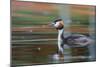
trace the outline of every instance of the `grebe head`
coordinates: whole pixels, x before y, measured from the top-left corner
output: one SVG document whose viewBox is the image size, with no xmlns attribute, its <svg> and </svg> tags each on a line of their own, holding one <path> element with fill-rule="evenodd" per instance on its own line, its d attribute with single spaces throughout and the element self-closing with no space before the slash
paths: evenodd
<svg viewBox="0 0 100 67">
<path fill-rule="evenodd" d="M 60 30 L 64 28 L 64 23 L 62 19 L 58 19 L 56 20 L 51 24 L 58 30 Z"/>
</svg>

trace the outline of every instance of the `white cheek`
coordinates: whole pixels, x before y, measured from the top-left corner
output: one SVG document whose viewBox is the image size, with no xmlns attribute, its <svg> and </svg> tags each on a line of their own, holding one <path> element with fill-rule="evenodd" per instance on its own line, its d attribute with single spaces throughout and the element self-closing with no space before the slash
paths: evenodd
<svg viewBox="0 0 100 67">
<path fill-rule="evenodd" d="M 59 24 L 61 23 L 58 22 L 53 26 L 58 27 L 59 27 Z"/>
</svg>

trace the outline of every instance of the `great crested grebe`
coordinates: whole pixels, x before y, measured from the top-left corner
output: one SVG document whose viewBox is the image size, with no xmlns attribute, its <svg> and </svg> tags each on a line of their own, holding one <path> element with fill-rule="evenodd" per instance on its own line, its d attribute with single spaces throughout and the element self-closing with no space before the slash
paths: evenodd
<svg viewBox="0 0 100 67">
<path fill-rule="evenodd" d="M 80 46 L 85 46 L 91 44 L 92 40 L 92 39 L 87 36 L 79 34 L 72 34 L 66 37 L 64 37 L 64 23 L 62 19 L 59 19 L 55 20 L 52 24 L 58 31 L 58 53 L 63 54 L 64 48 L 64 44 L 66 44 L 70 47 L 72 47 L 75 46 L 73 47 Z"/>
</svg>

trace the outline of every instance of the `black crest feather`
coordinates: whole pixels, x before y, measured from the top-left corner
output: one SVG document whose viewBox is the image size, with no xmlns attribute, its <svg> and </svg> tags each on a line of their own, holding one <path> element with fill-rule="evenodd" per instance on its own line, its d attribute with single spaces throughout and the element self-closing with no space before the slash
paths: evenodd
<svg viewBox="0 0 100 67">
<path fill-rule="evenodd" d="M 55 22 L 62 21 L 62 19 L 58 19 L 53 22 Z"/>
</svg>

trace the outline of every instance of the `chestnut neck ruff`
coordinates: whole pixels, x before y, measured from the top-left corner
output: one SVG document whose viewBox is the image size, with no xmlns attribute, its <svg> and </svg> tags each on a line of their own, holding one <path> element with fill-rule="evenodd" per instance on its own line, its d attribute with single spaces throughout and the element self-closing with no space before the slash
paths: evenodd
<svg viewBox="0 0 100 67">
<path fill-rule="evenodd" d="M 60 25 L 55 29 L 60 30 L 64 28 L 64 25 L 60 23 Z"/>
</svg>

